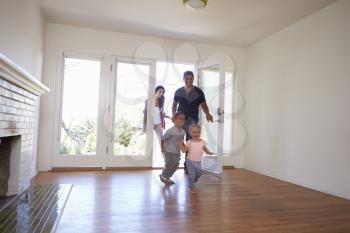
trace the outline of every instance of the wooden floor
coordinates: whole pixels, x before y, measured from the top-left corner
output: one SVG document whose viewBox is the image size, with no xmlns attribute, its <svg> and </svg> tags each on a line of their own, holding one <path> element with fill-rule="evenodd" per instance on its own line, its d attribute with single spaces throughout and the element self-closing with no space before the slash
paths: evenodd
<svg viewBox="0 0 350 233">
<path fill-rule="evenodd" d="M 160 170 L 136 171 L 80 172 L 58 172 L 54 173 L 46 172 L 40 173 L 33 180 L 33 184 L 57 183 L 74 185 L 59 224 L 58 231 L 66 233 L 70 232 L 79 233 L 97 232 L 101 233 L 112 232 L 172 232 L 176 233 L 191 232 L 204 232 L 271 233 L 275 232 L 282 233 L 312 233 L 350 233 L 350 201 L 308 189 L 241 169 L 225 170 L 221 180 L 207 175 L 201 179 L 198 185 L 199 192 L 191 195 L 187 188 L 187 182 L 182 170 L 178 170 L 174 178 L 176 184 L 170 187 L 166 187 L 159 180 Z"/>
<path fill-rule="evenodd" d="M 13 233 L 49 233 L 54 230 L 70 193 L 72 185 L 54 184 L 50 184 L 48 185 L 41 185 L 31 186 L 19 195 L 0 199 L 0 225 L 0 232 Z"/>
</svg>

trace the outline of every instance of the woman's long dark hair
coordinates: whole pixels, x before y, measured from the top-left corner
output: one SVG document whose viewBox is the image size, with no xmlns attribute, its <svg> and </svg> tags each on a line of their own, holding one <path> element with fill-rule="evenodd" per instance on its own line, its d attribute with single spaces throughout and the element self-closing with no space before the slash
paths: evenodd
<svg viewBox="0 0 350 233">
<path fill-rule="evenodd" d="M 165 100 L 164 95 L 164 93 L 159 99 L 159 100 L 158 104 L 161 111 L 163 111 L 164 103 L 164 98 Z M 163 89 L 163 90 L 165 94 L 165 88 L 162 86 L 160 85 L 156 87 L 155 92 L 155 94 L 158 90 Z"/>
</svg>

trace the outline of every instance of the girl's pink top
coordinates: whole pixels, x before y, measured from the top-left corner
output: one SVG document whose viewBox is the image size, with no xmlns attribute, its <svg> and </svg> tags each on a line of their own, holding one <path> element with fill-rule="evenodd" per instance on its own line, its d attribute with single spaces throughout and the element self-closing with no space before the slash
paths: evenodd
<svg viewBox="0 0 350 233">
<path fill-rule="evenodd" d="M 203 140 L 201 139 L 197 141 L 192 140 L 188 140 L 186 143 L 186 147 L 188 148 L 187 160 L 188 159 L 192 161 L 197 161 L 195 162 L 201 161 L 204 152 L 203 148 L 206 144 L 207 143 Z"/>
</svg>

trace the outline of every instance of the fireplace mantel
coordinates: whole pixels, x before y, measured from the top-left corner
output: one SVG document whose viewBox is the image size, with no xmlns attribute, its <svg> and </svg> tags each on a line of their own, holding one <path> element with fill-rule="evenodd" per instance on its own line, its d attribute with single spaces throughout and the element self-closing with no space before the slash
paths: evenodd
<svg viewBox="0 0 350 233">
<path fill-rule="evenodd" d="M 36 125 L 35 120 L 37 117 L 38 111 L 35 109 L 38 107 L 40 96 L 51 90 L 4 55 L 0 53 L 0 139 L 1 137 L 0 148 L 1 163 L 0 170 L 0 196 L 13 195 L 20 193 L 26 189 L 30 184 L 31 177 L 36 173 L 35 154 L 35 140 Z"/>
<path fill-rule="evenodd" d="M 12 61 L 6 56 L 0 52 L 0 76 L 5 79 L 14 84 L 34 94 L 39 96 L 45 93 L 50 91 L 50 89 L 27 72 L 19 66 Z"/>
</svg>

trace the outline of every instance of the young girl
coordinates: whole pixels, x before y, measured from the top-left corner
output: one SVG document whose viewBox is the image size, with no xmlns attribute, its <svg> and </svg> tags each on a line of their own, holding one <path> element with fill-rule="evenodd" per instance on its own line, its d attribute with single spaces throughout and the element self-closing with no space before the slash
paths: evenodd
<svg viewBox="0 0 350 233">
<path fill-rule="evenodd" d="M 201 134 L 201 129 L 199 125 L 197 124 L 192 124 L 189 128 L 189 132 L 192 138 L 185 143 L 181 143 L 181 148 L 182 152 L 187 152 L 186 164 L 187 166 L 188 172 L 189 184 L 191 192 L 195 193 L 195 184 L 202 175 L 202 171 L 201 164 L 203 153 L 204 152 L 209 155 L 213 155 L 213 153 L 209 151 L 204 140 L 200 138 Z"/>
</svg>

